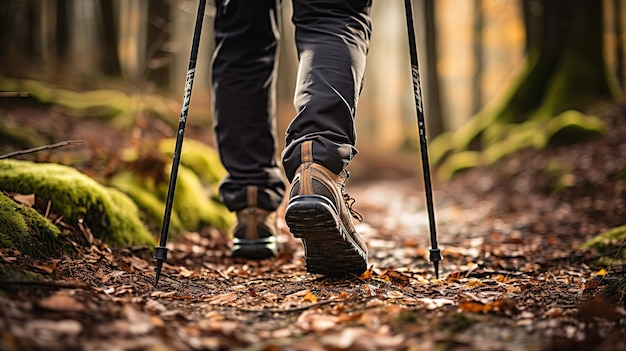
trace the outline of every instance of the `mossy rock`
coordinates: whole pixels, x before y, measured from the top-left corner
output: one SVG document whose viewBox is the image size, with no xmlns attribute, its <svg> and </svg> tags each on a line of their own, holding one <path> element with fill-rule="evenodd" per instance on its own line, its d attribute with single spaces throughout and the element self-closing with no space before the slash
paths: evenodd
<svg viewBox="0 0 626 351">
<path fill-rule="evenodd" d="M 480 166 L 488 166 L 519 151 L 530 148 L 540 150 L 549 145 L 556 145 L 571 144 L 587 138 L 599 135 L 605 132 L 605 123 L 596 116 L 589 116 L 574 110 L 569 110 L 549 119 L 541 118 L 533 119 L 520 123 L 494 123 L 488 126 L 482 126 L 481 151 L 470 150 L 464 135 L 466 128 L 460 129 L 457 133 L 445 134 L 434 139 L 433 144 L 433 163 L 439 163 L 438 174 L 442 179 L 449 179 L 456 174 L 467 169 Z M 479 115 L 467 124 L 472 126 L 479 125 L 483 115 Z"/>
<path fill-rule="evenodd" d="M 177 177 L 176 187 L 170 222 L 169 232 L 172 238 L 185 231 L 193 231 L 203 227 L 211 227 L 221 230 L 226 230 L 234 224 L 234 215 L 218 200 L 217 191 L 219 182 L 226 173 L 215 150 L 202 142 L 190 139 L 184 141 Z M 117 174 L 111 179 L 110 184 L 121 190 L 132 198 L 144 214 L 144 219 L 150 228 L 160 232 L 162 223 L 170 176 L 175 139 L 163 139 L 156 149 L 144 150 L 147 148 L 125 150 L 124 159 L 129 165 L 129 170 Z"/>
<path fill-rule="evenodd" d="M 59 256 L 60 253 L 64 252 L 64 243 L 57 239 L 61 234 L 61 230 L 40 214 L 35 210 L 29 207 L 17 203 L 0 191 L 0 247 L 16 249 L 23 253 L 33 257 L 40 258 Z"/>
<path fill-rule="evenodd" d="M 626 236 L 626 225 L 613 228 L 596 236 L 590 240 L 581 245 L 582 250 L 594 248 L 602 250 L 607 248 L 619 246 L 621 242 Z"/>
<path fill-rule="evenodd" d="M 192 170 L 200 179 L 206 185 L 217 185 L 218 182 L 225 177 L 227 173 L 220 161 L 219 156 L 216 150 L 208 145 L 196 140 L 190 139 L 184 141 L 181 156 L 181 164 Z M 162 140 L 159 144 L 159 150 L 171 159 L 174 151 L 176 139 L 171 138 Z"/>
<path fill-rule="evenodd" d="M 229 228 L 234 222 L 234 217 L 222 203 L 212 198 L 196 174 L 186 167 L 181 165 L 178 171 L 177 181 L 170 221 L 169 231 L 173 239 L 183 230 L 192 231 L 204 226 L 208 226 L 223 230 Z M 164 183 L 157 184 L 153 181 L 141 177 L 130 172 L 122 172 L 111 179 L 111 185 L 115 186 L 132 198 L 144 214 L 144 219 L 148 226 L 159 232 L 162 224 L 168 184 Z"/>
<path fill-rule="evenodd" d="M 71 225 L 76 225 L 80 220 L 90 228 L 94 236 L 113 246 L 138 245 L 155 245 L 155 239 L 148 231 L 140 220 L 138 208 L 131 199 L 116 189 L 105 187 L 86 175 L 71 167 L 48 163 L 44 164 L 14 160 L 1 160 L 0 165 L 0 190 L 23 193 L 34 193 L 37 199 L 50 204 L 50 211 L 63 217 L 65 222 Z"/>
</svg>

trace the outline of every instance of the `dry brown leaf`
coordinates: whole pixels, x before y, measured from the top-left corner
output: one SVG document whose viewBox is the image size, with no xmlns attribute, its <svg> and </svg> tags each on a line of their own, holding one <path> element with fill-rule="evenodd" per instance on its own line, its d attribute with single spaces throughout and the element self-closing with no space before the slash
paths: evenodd
<svg viewBox="0 0 626 351">
<path fill-rule="evenodd" d="M 485 286 L 485 284 L 478 279 L 470 279 L 465 285 L 465 287 L 472 288 Z"/>
<path fill-rule="evenodd" d="M 521 293 L 522 290 L 521 289 L 519 286 L 507 286 L 506 289 L 507 293 Z"/>
<path fill-rule="evenodd" d="M 503 299 L 499 299 L 493 301 L 484 303 L 477 301 L 469 301 L 461 302 L 459 305 L 460 310 L 464 312 L 482 314 L 486 314 L 492 312 L 496 313 L 501 312 L 508 312 L 516 310 L 513 300 Z"/>
<path fill-rule="evenodd" d="M 14 200 L 19 203 L 26 206 L 31 207 L 35 204 L 35 194 L 14 194 L 13 197 Z"/>
<path fill-rule="evenodd" d="M 74 337 L 82 332 L 83 326 L 79 321 L 73 320 L 45 320 L 39 319 L 37 320 L 28 321 L 25 325 L 25 332 L 31 337 L 39 337 L 44 336 L 57 339 L 61 337 Z"/>
<path fill-rule="evenodd" d="M 426 309 L 432 310 L 441 307 L 445 305 L 453 305 L 454 303 L 453 301 L 448 299 L 442 298 L 437 299 L 425 298 L 420 298 L 416 300 L 426 305 Z"/>
<path fill-rule="evenodd" d="M 407 286 L 409 285 L 410 277 L 393 269 L 389 268 L 378 278 L 383 279 L 391 282 L 394 284 L 401 286 Z"/>
<path fill-rule="evenodd" d="M 56 268 L 56 262 L 50 262 L 37 261 L 33 262 L 32 267 L 42 271 L 49 274 L 53 272 Z"/>
<path fill-rule="evenodd" d="M 373 265 L 371 265 L 366 271 L 362 273 L 362 274 L 359 278 L 363 280 L 371 279 L 373 275 Z"/>
<path fill-rule="evenodd" d="M 12 249 L 0 249 L 0 259 L 5 261 L 8 262 L 13 262 L 17 260 L 17 256 L 21 255 L 21 254 L 18 250 Z"/>
<path fill-rule="evenodd" d="M 234 301 L 238 298 L 237 294 L 233 292 L 229 292 L 225 293 L 213 296 L 207 299 L 208 303 L 212 305 L 220 305 L 230 303 Z"/>
<path fill-rule="evenodd" d="M 167 307 L 161 303 L 157 301 L 152 299 L 148 299 L 145 304 L 145 308 L 147 311 L 156 312 L 161 312 L 167 310 Z"/>
<path fill-rule="evenodd" d="M 462 272 L 458 271 L 456 272 L 451 273 L 446 277 L 445 281 L 449 283 L 455 282 L 456 281 L 462 278 Z"/>
<path fill-rule="evenodd" d="M 60 291 L 48 297 L 43 299 L 38 302 L 39 307 L 53 311 L 66 312 L 80 312 L 85 310 L 85 306 L 74 298 L 64 291 Z"/>
<path fill-rule="evenodd" d="M 324 335 L 321 339 L 322 344 L 328 348 L 332 348 L 344 350 L 344 349 L 348 349 L 354 344 L 357 339 L 367 338 L 371 332 L 365 328 L 361 327 L 349 327 L 351 328 L 346 328 L 335 334 L 330 334 Z"/>
<path fill-rule="evenodd" d="M 295 324 L 297 327 L 305 331 L 310 331 L 323 332 L 329 330 L 333 328 L 337 325 L 338 321 L 337 317 L 333 315 L 323 314 L 316 311 L 309 310 L 302 313 L 298 318 Z"/>
</svg>

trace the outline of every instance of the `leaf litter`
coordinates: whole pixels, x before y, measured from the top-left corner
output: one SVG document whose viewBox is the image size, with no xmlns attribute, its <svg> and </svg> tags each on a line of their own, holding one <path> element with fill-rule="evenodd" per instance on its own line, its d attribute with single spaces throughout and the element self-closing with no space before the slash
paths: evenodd
<svg viewBox="0 0 626 351">
<path fill-rule="evenodd" d="M 3 275 L 0 286 L 0 350 L 58 350 L 99 349 L 122 350 L 207 350 L 219 349 L 274 350 L 377 350 L 381 349 L 444 350 L 626 350 L 626 307 L 606 300 L 600 293 L 605 286 L 624 277 L 624 267 L 618 265 L 608 269 L 597 262 L 606 253 L 576 250 L 579 245 L 601 231 L 625 224 L 626 179 L 605 174 L 605 169 L 626 170 L 626 107 L 621 106 L 605 117 L 611 128 L 606 136 L 572 147 L 523 152 L 490 168 L 469 171 L 446 184 L 435 184 L 435 200 L 440 240 L 445 260 L 441 262 L 441 279 L 435 279 L 428 256 L 428 228 L 422 192 L 416 179 L 396 179 L 350 184 L 350 193 L 359 194 L 358 210 L 367 220 L 356 225 L 369 244 L 371 266 L 363 275 L 334 279 L 305 274 L 302 244 L 290 236 L 282 222 L 279 240 L 283 251 L 272 260 L 252 261 L 229 257 L 229 242 L 221 232 L 208 228 L 168 244 L 169 254 L 158 288 L 154 286 L 154 261 L 149 255 L 150 248 L 110 248 L 76 227 L 79 253 L 37 261 L 15 250 L 0 249 L 1 272 L 29 271 L 29 275 Z M 576 184 L 559 192 L 548 192 L 542 166 L 555 159 L 566 164 L 575 176 Z M 27 195 L 19 201 L 30 201 Z"/>
</svg>

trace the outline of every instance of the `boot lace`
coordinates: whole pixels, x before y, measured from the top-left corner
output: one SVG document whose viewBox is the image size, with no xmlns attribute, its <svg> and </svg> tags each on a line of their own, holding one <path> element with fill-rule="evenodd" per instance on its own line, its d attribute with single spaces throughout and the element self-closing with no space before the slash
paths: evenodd
<svg viewBox="0 0 626 351">
<path fill-rule="evenodd" d="M 350 197 L 347 193 L 343 193 L 344 203 L 345 201 L 346 206 L 350 213 L 352 217 L 362 223 L 364 219 L 362 215 L 358 212 L 352 208 L 352 207 L 356 201 L 354 198 Z"/>
<path fill-rule="evenodd" d="M 352 208 L 352 207 L 356 201 L 355 199 L 348 195 L 345 191 L 345 181 L 349 178 L 350 174 L 347 170 L 344 170 L 345 179 L 341 187 L 341 193 L 342 193 L 345 204 L 350 213 L 352 217 L 362 223 L 364 219 L 362 215 L 358 212 Z"/>
</svg>

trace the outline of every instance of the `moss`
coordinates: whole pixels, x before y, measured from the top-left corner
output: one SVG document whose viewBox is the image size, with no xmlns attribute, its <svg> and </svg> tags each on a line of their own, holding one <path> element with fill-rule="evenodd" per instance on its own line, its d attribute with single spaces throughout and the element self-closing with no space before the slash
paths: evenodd
<svg viewBox="0 0 626 351">
<path fill-rule="evenodd" d="M 183 149 L 181 155 L 181 163 L 178 170 L 176 188 L 169 230 L 173 238 L 183 230 L 192 231 L 202 227 L 208 226 L 223 230 L 230 228 L 235 220 L 234 215 L 217 199 L 217 191 L 218 183 L 226 173 L 215 150 L 202 142 L 194 140 L 186 140 L 183 144 Z M 162 223 L 169 182 L 173 152 L 175 145 L 175 139 L 165 139 L 160 142 L 156 153 L 153 147 L 145 146 L 140 149 L 129 149 L 124 152 L 124 158 L 129 164 L 129 171 L 118 174 L 111 180 L 111 184 L 128 194 L 138 205 L 144 214 L 149 226 L 160 231 Z"/>
<path fill-rule="evenodd" d="M 609 247 L 618 246 L 622 240 L 626 237 L 626 225 L 613 228 L 596 236 L 582 245 L 580 249 L 588 249 L 593 248 L 600 249 L 604 249 Z"/>
<path fill-rule="evenodd" d="M 448 179 L 456 174 L 465 170 L 479 166 L 481 163 L 481 156 L 480 152 L 472 151 L 463 151 L 452 154 L 439 168 L 438 171 L 438 176 L 444 179 Z"/>
<path fill-rule="evenodd" d="M 2 247 L 17 248 L 22 245 L 20 243 L 22 239 L 28 237 L 28 227 L 24 218 L 20 213 L 16 203 L 4 194 L 0 193 L 0 244 Z"/>
<path fill-rule="evenodd" d="M 522 123 L 496 123 L 483 128 L 482 144 L 485 148 L 481 151 L 464 151 L 460 149 L 455 152 L 450 149 L 451 141 L 456 136 L 452 135 L 446 136 L 447 142 L 436 140 L 436 157 L 442 157 L 446 154 L 450 155 L 441 164 L 439 168 L 439 174 L 443 179 L 448 179 L 458 172 L 473 167 L 490 165 L 521 150 L 529 148 L 542 149 L 549 145 L 571 144 L 587 138 L 599 135 L 605 132 L 605 123 L 597 117 L 586 115 L 574 110 L 568 110 L 552 118 L 545 120 L 541 119 L 529 120 Z"/>
<path fill-rule="evenodd" d="M 41 281 L 45 279 L 50 279 L 49 275 L 36 272 L 32 271 L 25 267 L 18 265 L 10 264 L 12 265 L 4 264 L 0 264 L 0 280 L 9 281 L 9 280 L 30 281 Z M 15 292 L 15 287 L 10 285 L 0 285 L 0 290 L 4 290 L 7 292 Z M 41 259 L 45 259 L 43 256 Z"/>
<path fill-rule="evenodd" d="M 519 125 L 513 125 L 501 126 L 499 133 L 502 137 L 499 138 L 486 148 L 483 153 L 483 164 L 488 165 L 492 164 L 505 157 L 513 154 L 518 151 L 528 148 L 534 148 L 539 149 L 544 147 L 547 143 L 547 137 L 542 133 L 539 124 L 533 121 L 529 121 Z"/>
<path fill-rule="evenodd" d="M 210 199 L 198 177 L 191 170 L 184 166 L 180 166 L 179 170 L 177 187 L 173 206 L 185 228 L 192 229 L 196 229 L 202 224 L 209 224 L 220 229 L 226 229 L 229 224 L 223 215 L 224 209 L 220 209 L 220 205 Z"/>
<path fill-rule="evenodd" d="M 89 177 L 70 167 L 54 164 L 40 164 L 26 161 L 8 160 L 1 160 L 0 165 L 0 189 L 13 192 L 34 193 L 37 198 L 50 203 L 50 211 L 63 216 L 65 222 L 75 226 L 81 219 L 90 228 L 94 235 L 113 246 L 128 245 L 154 245 L 155 241 L 153 237 L 140 222 L 138 209 L 132 201 L 119 192 L 101 185 Z"/>
<path fill-rule="evenodd" d="M 122 172 L 115 176 L 111 181 L 111 185 L 121 190 L 135 202 L 142 212 L 144 222 L 152 229 L 156 232 L 159 232 L 162 224 L 165 205 L 164 198 L 160 197 L 150 182 L 143 181 L 129 172 Z M 183 226 L 179 218 L 177 213 L 173 211 L 170 218 L 170 231 L 176 233 L 182 230 Z"/>
<path fill-rule="evenodd" d="M 108 89 L 80 92 L 64 89 L 33 80 L 8 78 L 0 76 L 0 90 L 11 91 L 25 91 L 41 102 L 54 104 L 66 110 L 64 112 L 77 116 L 92 116 L 107 119 L 115 118 L 116 122 L 126 125 L 134 120 L 128 117 L 142 111 L 148 111 L 175 128 L 175 125 L 170 117 L 175 112 L 169 108 L 164 98 L 155 95 L 135 94 L 127 94 L 121 91 Z"/>
<path fill-rule="evenodd" d="M 544 127 L 545 133 L 549 140 L 549 144 L 554 145 L 565 145 L 574 143 L 585 139 L 603 134 L 606 130 L 605 124 L 602 120 L 595 116 L 589 116 L 575 110 L 568 110 L 547 121 Z"/>
<path fill-rule="evenodd" d="M 226 174 L 226 171 L 222 165 L 218 154 L 215 149 L 197 140 L 190 139 L 184 141 L 181 156 L 181 163 L 193 171 L 205 185 L 217 184 Z M 175 146 L 176 139 L 165 139 L 160 142 L 159 147 L 161 152 L 171 158 L 173 157 L 173 153 Z"/>
<path fill-rule="evenodd" d="M 7 248 L 13 248 L 34 257 L 41 258 L 56 256 L 63 252 L 64 243 L 57 239 L 61 233 L 60 229 L 53 224 L 32 208 L 21 205 L 17 203 L 2 193 L 0 193 L 0 246 Z"/>
</svg>

